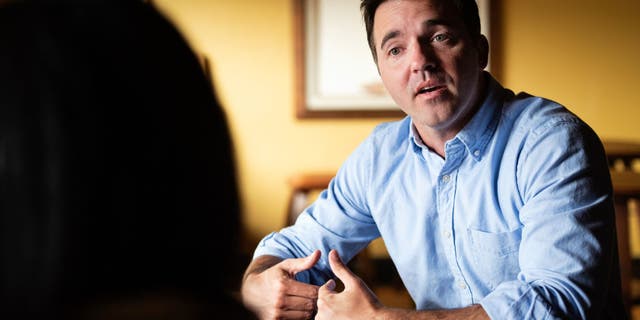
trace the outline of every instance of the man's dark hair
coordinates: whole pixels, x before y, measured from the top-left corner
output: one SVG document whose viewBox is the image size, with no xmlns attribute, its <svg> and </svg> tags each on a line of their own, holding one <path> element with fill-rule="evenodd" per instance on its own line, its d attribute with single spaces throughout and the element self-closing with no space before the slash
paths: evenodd
<svg viewBox="0 0 640 320">
<path fill-rule="evenodd" d="M 453 4 L 455 5 L 462 16 L 462 19 L 467 30 L 472 39 L 476 39 L 480 34 L 480 21 L 477 4 L 475 0 L 452 0 Z M 377 9 L 380 5 L 389 0 L 362 0 L 360 7 L 365 25 L 366 29 L 368 43 L 373 56 L 374 61 L 377 63 L 376 49 L 373 37 L 374 16 Z"/>
</svg>

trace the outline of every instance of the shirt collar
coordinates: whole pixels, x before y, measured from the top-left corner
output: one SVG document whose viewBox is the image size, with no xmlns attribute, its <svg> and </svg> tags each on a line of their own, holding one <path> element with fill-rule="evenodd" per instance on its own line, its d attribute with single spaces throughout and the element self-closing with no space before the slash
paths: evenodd
<svg viewBox="0 0 640 320">
<path fill-rule="evenodd" d="M 487 87 L 486 94 L 481 106 L 478 109 L 476 113 L 459 133 L 452 140 L 458 139 L 464 144 L 470 154 L 476 161 L 480 161 L 492 136 L 496 129 L 501 112 L 502 106 L 502 93 L 505 89 L 487 72 L 483 72 L 487 80 Z M 421 149 L 428 149 L 420 137 L 411 119 L 409 127 L 409 138 L 412 142 L 413 147 L 415 152 L 420 152 Z"/>
<path fill-rule="evenodd" d="M 501 115 L 503 94 L 504 88 L 487 72 L 483 72 L 487 80 L 487 87 L 486 94 L 481 106 L 478 109 L 476 113 L 460 132 L 456 136 L 466 147 L 469 153 L 476 161 L 480 161 L 494 133 Z"/>
<path fill-rule="evenodd" d="M 422 147 L 426 148 L 427 147 L 422 140 L 418 132 L 417 133 L 417 129 L 413 123 L 412 119 L 410 122 L 409 129 L 409 137 L 412 142 L 418 147 Z"/>
</svg>

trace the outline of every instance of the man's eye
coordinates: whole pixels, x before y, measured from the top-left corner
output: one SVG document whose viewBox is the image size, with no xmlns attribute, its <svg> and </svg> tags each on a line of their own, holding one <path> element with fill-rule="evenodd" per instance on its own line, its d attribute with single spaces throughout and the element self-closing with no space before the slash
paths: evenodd
<svg viewBox="0 0 640 320">
<path fill-rule="evenodd" d="M 449 39 L 448 35 L 444 34 L 438 34 L 433 37 L 433 40 L 437 42 L 441 42 L 445 41 Z"/>
<path fill-rule="evenodd" d="M 396 47 L 395 47 L 391 49 L 390 48 L 389 53 L 390 55 L 395 56 L 399 54 L 400 53 L 400 49 Z"/>
</svg>

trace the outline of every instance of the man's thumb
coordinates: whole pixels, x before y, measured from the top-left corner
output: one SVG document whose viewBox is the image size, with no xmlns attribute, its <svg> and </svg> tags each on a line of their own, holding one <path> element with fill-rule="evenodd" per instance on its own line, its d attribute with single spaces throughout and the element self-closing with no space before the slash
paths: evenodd
<svg viewBox="0 0 640 320">
<path fill-rule="evenodd" d="M 336 276 L 338 278 L 346 285 L 347 283 L 355 278 L 355 276 L 347 266 L 343 263 L 336 250 L 331 250 L 329 253 L 329 263 L 331 268 L 333 272 Z"/>
<path fill-rule="evenodd" d="M 336 288 L 336 284 L 335 280 L 331 279 L 319 288 L 319 294 L 327 294 L 333 292 L 334 292 L 335 288 Z"/>
<path fill-rule="evenodd" d="M 281 268 L 290 273 L 293 274 L 310 269 L 312 267 L 316 264 L 319 259 L 321 254 L 320 250 L 316 250 L 308 256 L 303 258 L 289 259 L 284 260 L 281 264 Z"/>
</svg>

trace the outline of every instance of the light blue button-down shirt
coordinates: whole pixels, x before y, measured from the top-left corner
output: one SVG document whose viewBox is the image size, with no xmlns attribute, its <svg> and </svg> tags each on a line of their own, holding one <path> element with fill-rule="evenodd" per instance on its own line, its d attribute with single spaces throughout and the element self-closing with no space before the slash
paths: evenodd
<svg viewBox="0 0 640 320">
<path fill-rule="evenodd" d="M 604 151 L 598 137 L 588 126 L 562 106 L 551 101 L 523 94 L 515 95 L 501 86 L 487 73 L 489 83 L 486 98 L 476 114 L 457 136 L 445 144 L 446 159 L 441 158 L 422 143 L 409 117 L 400 121 L 382 124 L 350 155 L 328 187 L 300 216 L 295 225 L 266 236 L 255 251 L 255 256 L 268 254 L 286 258 L 307 256 L 316 249 L 323 251 L 323 258 L 312 270 L 300 274 L 297 279 L 320 285 L 332 276 L 326 257 L 329 249 L 337 249 L 343 259 L 348 261 L 374 239 L 382 236 L 390 256 L 418 309 L 458 308 L 480 303 L 492 319 L 548 319 L 559 318 L 582 319 L 623 319 L 624 311 L 621 301 L 611 183 Z"/>
</svg>

